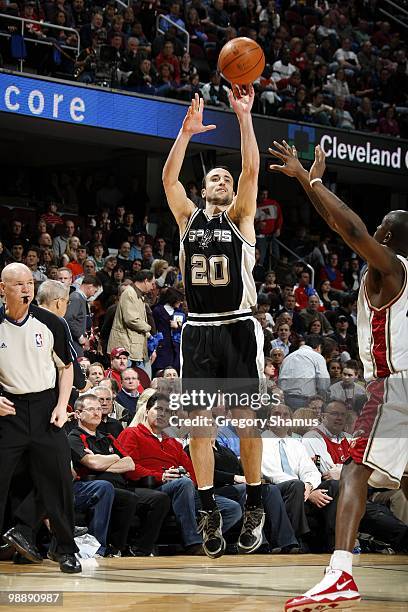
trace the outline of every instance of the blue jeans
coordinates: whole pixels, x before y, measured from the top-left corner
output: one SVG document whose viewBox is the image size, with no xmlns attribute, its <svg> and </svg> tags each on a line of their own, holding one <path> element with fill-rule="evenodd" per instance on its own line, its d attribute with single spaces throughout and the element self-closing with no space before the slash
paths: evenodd
<svg viewBox="0 0 408 612">
<path fill-rule="evenodd" d="M 86 482 L 78 481 L 73 483 L 74 499 L 75 510 L 80 511 L 91 511 L 91 519 L 88 528 L 88 532 L 96 538 L 101 545 L 97 552 L 100 556 L 105 554 L 107 545 L 107 535 L 109 527 L 112 506 L 115 495 L 115 490 L 113 486 L 109 481 L 94 481 Z"/>
<path fill-rule="evenodd" d="M 173 511 L 182 533 L 183 541 L 185 547 L 202 543 L 201 535 L 197 531 L 197 526 L 196 513 L 201 507 L 198 493 L 192 480 L 187 477 L 182 477 L 163 484 L 157 489 L 165 493 L 170 496 Z M 223 533 L 225 533 L 242 518 L 242 508 L 238 502 L 220 496 L 216 496 L 216 502 L 223 519 Z"/>
</svg>

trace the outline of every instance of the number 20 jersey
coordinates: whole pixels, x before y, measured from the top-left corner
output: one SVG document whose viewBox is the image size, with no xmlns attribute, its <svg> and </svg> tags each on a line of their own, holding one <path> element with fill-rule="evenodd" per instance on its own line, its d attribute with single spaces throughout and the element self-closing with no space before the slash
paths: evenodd
<svg viewBox="0 0 408 612">
<path fill-rule="evenodd" d="M 245 311 L 256 305 L 256 288 L 252 273 L 255 263 L 255 245 L 247 241 L 225 211 L 211 218 L 207 216 L 206 210 L 196 209 L 190 218 L 180 242 L 180 266 L 184 281 L 187 302 L 190 314 L 232 315 Z"/>
</svg>

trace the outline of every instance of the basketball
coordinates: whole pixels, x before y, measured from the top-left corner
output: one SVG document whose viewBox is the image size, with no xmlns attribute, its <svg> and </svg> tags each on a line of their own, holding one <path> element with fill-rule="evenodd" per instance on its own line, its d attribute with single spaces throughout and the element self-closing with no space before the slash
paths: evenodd
<svg viewBox="0 0 408 612">
<path fill-rule="evenodd" d="M 256 42 L 249 38 L 245 37 L 240 37 L 232 40 L 225 44 L 220 53 L 218 61 L 218 68 L 223 77 L 232 84 L 245 85 L 252 83 L 262 74 L 265 66 L 265 58 L 263 50 Z"/>
</svg>

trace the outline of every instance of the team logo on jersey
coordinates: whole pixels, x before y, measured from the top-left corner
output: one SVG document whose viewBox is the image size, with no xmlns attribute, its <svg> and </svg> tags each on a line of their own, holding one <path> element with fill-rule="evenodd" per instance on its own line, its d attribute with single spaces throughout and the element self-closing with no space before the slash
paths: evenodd
<svg viewBox="0 0 408 612">
<path fill-rule="evenodd" d="M 36 347 L 40 348 L 43 347 L 43 337 L 42 333 L 35 333 L 35 341 Z"/>
<path fill-rule="evenodd" d="M 189 231 L 188 238 L 188 242 L 198 242 L 201 248 L 207 248 L 211 242 L 232 242 L 232 237 L 231 230 L 209 229 L 202 229 L 194 230 L 194 229 Z"/>
</svg>

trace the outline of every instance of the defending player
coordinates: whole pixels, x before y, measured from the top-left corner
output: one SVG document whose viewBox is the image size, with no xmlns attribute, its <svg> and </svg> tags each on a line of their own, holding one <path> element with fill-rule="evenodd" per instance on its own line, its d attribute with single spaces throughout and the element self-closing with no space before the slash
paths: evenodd
<svg viewBox="0 0 408 612">
<path fill-rule="evenodd" d="M 256 382 L 263 373 L 263 335 L 259 324 L 252 316 L 251 307 L 256 304 L 256 291 L 252 273 L 255 262 L 255 235 L 254 224 L 259 166 L 259 153 L 252 123 L 251 112 L 255 91 L 251 85 L 247 93 L 237 88 L 229 94 L 230 103 L 238 118 L 241 136 L 242 169 L 235 195 L 232 174 L 224 168 L 217 167 L 209 171 L 205 177 L 202 195 L 206 203 L 205 210 L 198 209 L 188 197 L 178 178 L 191 136 L 217 128 L 213 125 L 203 126 L 203 102 L 196 93 L 163 169 L 163 182 L 169 205 L 180 229 L 180 260 L 189 311 L 188 319 L 183 329 L 181 350 L 183 379 L 250 379 Z M 225 542 L 222 536 L 222 520 L 215 502 L 213 486 L 214 460 L 209 433 L 193 433 L 190 446 L 202 507 L 200 528 L 203 532 L 203 547 L 207 555 L 213 558 L 223 555 Z M 261 545 L 264 516 L 261 495 L 261 441 L 254 431 L 240 428 L 241 454 L 247 485 L 246 511 L 239 541 L 240 551 L 250 553 Z M 237 418 L 253 418 L 254 413 L 248 408 L 233 411 Z M 192 416 L 203 415 L 202 410 L 192 411 Z"/>
<path fill-rule="evenodd" d="M 269 151 L 284 162 L 283 166 L 273 165 L 269 168 L 298 179 L 317 211 L 354 251 L 367 261 L 368 267 L 362 279 L 358 300 L 357 325 L 360 357 L 363 364 L 369 399 L 356 423 L 354 437 L 350 450 L 350 457 L 342 468 L 336 525 L 336 548 L 322 581 L 303 595 L 286 601 L 285 611 L 295 612 L 328 609 L 344 609 L 353 607 L 361 598 L 352 576 L 352 552 L 360 521 L 365 511 L 367 495 L 367 483 L 375 487 L 399 488 L 401 482 L 407 496 L 407 479 L 403 477 L 408 461 L 408 352 L 406 348 L 408 333 L 408 261 L 408 211 L 393 211 L 387 214 L 373 236 L 370 236 L 364 223 L 350 208 L 323 185 L 321 179 L 325 170 L 325 156 L 319 145 L 315 150 L 315 160 L 309 174 L 298 161 L 295 147 L 290 147 L 283 141 L 282 145 L 274 142 L 275 149 Z"/>
</svg>

